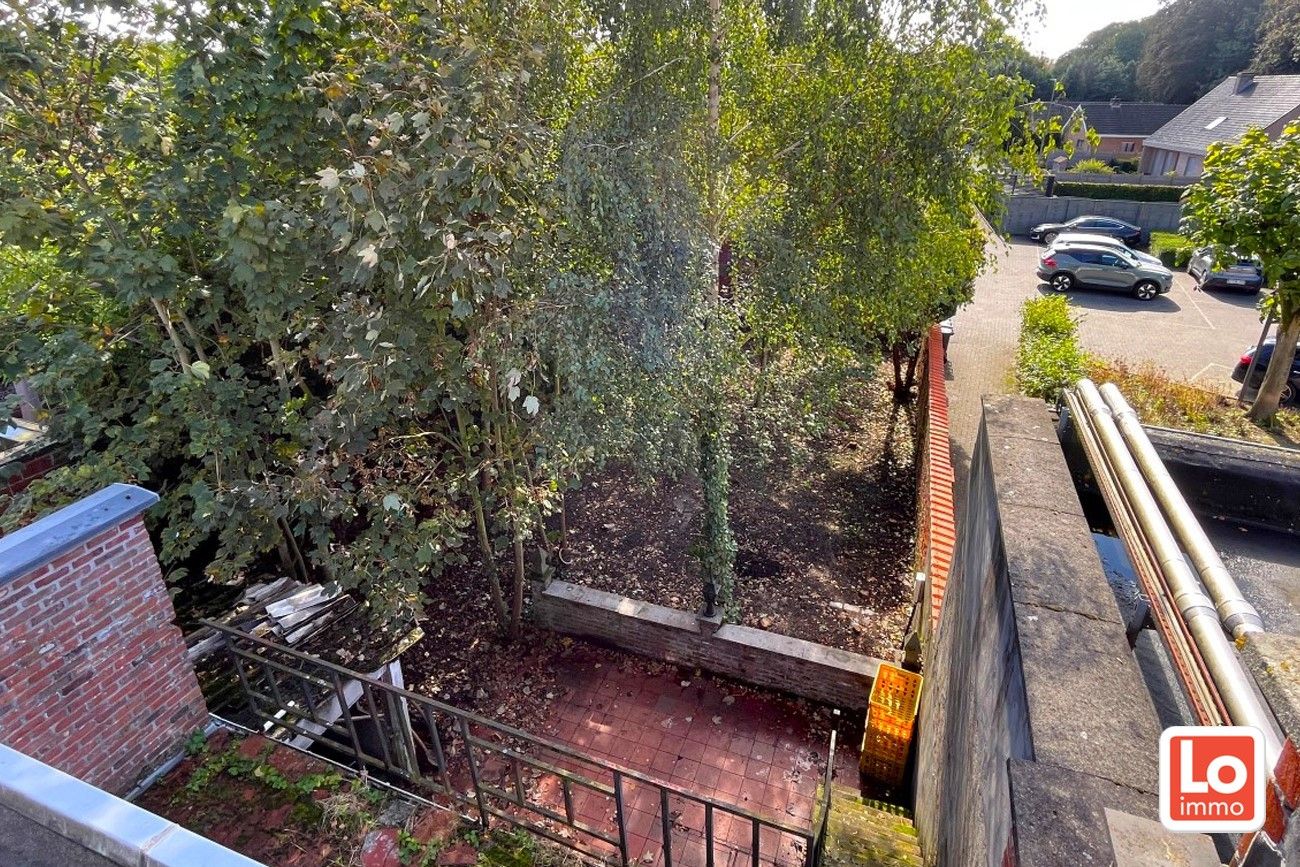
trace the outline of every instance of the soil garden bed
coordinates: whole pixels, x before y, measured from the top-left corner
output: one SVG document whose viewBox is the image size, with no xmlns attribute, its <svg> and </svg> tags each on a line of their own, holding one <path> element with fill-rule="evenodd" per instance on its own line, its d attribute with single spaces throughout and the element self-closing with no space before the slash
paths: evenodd
<svg viewBox="0 0 1300 867">
<path fill-rule="evenodd" d="M 811 444 L 811 460 L 796 462 L 785 455 L 765 462 L 739 448 L 733 462 L 730 516 L 737 545 L 736 590 L 742 624 L 873 656 L 885 656 L 899 645 L 909 612 L 916 501 L 912 408 L 895 406 L 884 369 L 876 378 L 854 389 L 827 433 Z M 698 481 L 690 477 L 647 485 L 616 466 L 590 479 L 568 499 L 569 561 L 562 571 L 564 580 L 692 612 L 702 605 L 700 582 L 691 569 L 691 551 L 699 531 L 701 496 Z"/>
<path fill-rule="evenodd" d="M 188 757 L 136 799 L 139 806 L 271 867 L 466 867 L 578 867 L 589 860 L 518 831 L 496 830 L 484 836 L 461 824 L 456 815 L 436 808 L 422 807 L 342 772 L 327 762 L 257 736 L 232 735 L 223 729 L 205 743 L 197 738 L 191 743 Z"/>
</svg>

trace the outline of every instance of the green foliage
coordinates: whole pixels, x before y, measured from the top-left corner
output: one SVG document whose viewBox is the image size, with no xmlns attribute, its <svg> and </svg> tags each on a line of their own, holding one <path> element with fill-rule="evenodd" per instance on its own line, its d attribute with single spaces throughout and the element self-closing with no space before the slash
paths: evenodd
<svg viewBox="0 0 1300 867">
<path fill-rule="evenodd" d="M 1059 294 L 1027 300 L 1022 306 L 1021 317 L 1022 322 L 1016 361 L 1016 383 L 1020 391 L 1029 396 L 1055 401 L 1064 390 L 1086 374 L 1087 358 L 1078 343 L 1076 319 L 1071 315 L 1067 299 Z"/>
<path fill-rule="evenodd" d="M 1117 156 L 1113 157 L 1109 160 L 1109 164 L 1114 168 L 1116 172 L 1123 174 L 1132 174 L 1138 172 L 1141 158 L 1139 154 L 1130 156 Z"/>
<path fill-rule="evenodd" d="M 7 529 L 110 481 L 129 480 L 160 491 L 162 506 L 148 515 L 168 576 L 235 584 L 269 572 L 336 584 L 365 597 L 377 622 L 420 617 L 427 587 L 472 565 L 504 625 L 519 628 L 529 549 L 553 545 L 543 529 L 583 474 L 616 456 L 647 472 L 700 471 L 708 493 L 701 568 L 725 586 L 736 546 L 726 520 L 729 437 L 779 444 L 818 429 L 837 398 L 837 373 L 914 353 L 927 326 L 966 300 L 984 257 L 978 215 L 1001 201 L 995 170 L 1027 157 L 1005 135 L 1028 91 L 1009 30 L 1016 4 L 946 1 L 870 19 L 849 0 L 775 11 L 752 0 L 727 0 L 715 22 L 703 7 L 656 0 L 615 9 L 574 0 L 365 4 L 294 0 L 193 5 L 116 0 L 117 28 L 91 27 L 99 5 L 32 4 L 7 14 L 0 41 L 0 248 L 12 263 L 0 284 L 0 379 L 29 381 L 47 400 L 52 434 L 70 446 L 70 463 L 2 504 Z M 718 117 L 704 109 L 714 31 L 721 38 Z M 729 299 L 717 299 L 719 248 L 731 250 Z"/>
<path fill-rule="evenodd" d="M 1077 162 L 1066 171 L 1073 173 L 1114 174 L 1114 169 L 1109 163 L 1104 160 L 1096 158 L 1088 158 Z"/>
<path fill-rule="evenodd" d="M 1196 245 L 1260 257 L 1266 283 L 1274 291 L 1262 301 L 1273 310 L 1279 323 L 1278 346 L 1271 359 L 1250 415 L 1256 422 L 1270 420 L 1277 410 L 1280 393 L 1289 375 L 1300 333 L 1300 211 L 1296 202 L 1296 190 L 1300 188 L 1300 124 L 1290 124 L 1275 141 L 1261 128 L 1250 128 L 1238 142 L 1211 144 L 1206 157 L 1203 173 L 1198 183 L 1189 189 L 1184 210 L 1185 231 Z"/>
<path fill-rule="evenodd" d="M 1148 35 L 1138 69 L 1137 86 L 1143 97 L 1149 100 L 1182 104 L 1193 102 L 1226 77 L 1248 67 L 1253 53 L 1263 0 L 1174 0 L 1146 19 Z"/>
<path fill-rule="evenodd" d="M 1300 74 L 1300 5 L 1291 0 L 1264 0 L 1255 54 L 1249 68 L 1261 74 Z"/>
<path fill-rule="evenodd" d="M 1058 181 L 1055 186 L 1055 194 L 1061 196 L 1074 196 L 1093 199 L 1162 202 L 1180 201 L 1184 188 L 1173 185 L 1065 181 Z"/>
<path fill-rule="evenodd" d="M 1150 252 L 1159 258 L 1168 268 L 1186 268 L 1195 246 L 1189 239 L 1177 233 L 1153 231 L 1150 234 Z"/>
<path fill-rule="evenodd" d="M 1086 36 L 1080 45 L 1058 58 L 1053 67 L 1053 72 L 1072 99 L 1087 101 L 1108 100 L 1115 97 L 1132 100 L 1137 93 L 1136 81 L 1138 65 L 1147 42 L 1148 19 L 1110 24 Z"/>
<path fill-rule="evenodd" d="M 1060 56 L 1051 70 L 1074 100 L 1105 100 L 1115 97 L 1131 101 L 1191 103 L 1228 76 L 1248 68 L 1267 75 L 1300 72 L 1300 56 L 1295 49 L 1300 28 L 1300 6 L 1290 0 L 1173 0 L 1147 18 L 1109 25 L 1088 35 L 1078 47 Z"/>
<path fill-rule="evenodd" d="M 202 729 L 192 732 L 185 742 L 184 748 L 187 755 L 193 756 L 205 751 L 207 743 L 207 735 Z"/>
<path fill-rule="evenodd" d="M 195 768 L 186 784 L 186 790 L 192 793 L 200 792 L 212 784 L 214 780 L 223 775 L 238 779 L 250 779 L 274 791 L 288 793 L 297 798 L 309 798 L 318 790 L 336 791 L 343 783 L 343 777 L 335 772 L 308 774 L 297 780 L 289 780 L 277 768 L 260 758 L 249 758 L 239 755 L 236 744 L 221 753 L 209 756 Z"/>
</svg>

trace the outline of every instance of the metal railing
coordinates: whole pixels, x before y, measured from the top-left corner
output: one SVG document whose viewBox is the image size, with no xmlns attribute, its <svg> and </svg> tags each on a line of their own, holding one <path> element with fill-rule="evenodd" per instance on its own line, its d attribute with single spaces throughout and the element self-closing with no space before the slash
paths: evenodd
<svg viewBox="0 0 1300 867">
<path fill-rule="evenodd" d="M 719 856 L 723 864 L 778 865 L 785 867 L 815 867 L 820 857 L 830 806 L 836 735 L 832 731 L 821 804 L 814 803 L 807 827 L 800 827 L 682 789 L 631 769 L 589 757 L 566 746 L 443 703 L 398 686 L 218 623 L 204 622 L 221 635 L 248 712 L 268 733 L 294 737 L 294 746 L 311 745 L 428 802 L 452 809 L 486 830 L 495 818 L 598 859 L 615 855 L 624 866 L 640 858 L 658 841 L 664 867 L 714 867 Z"/>
</svg>

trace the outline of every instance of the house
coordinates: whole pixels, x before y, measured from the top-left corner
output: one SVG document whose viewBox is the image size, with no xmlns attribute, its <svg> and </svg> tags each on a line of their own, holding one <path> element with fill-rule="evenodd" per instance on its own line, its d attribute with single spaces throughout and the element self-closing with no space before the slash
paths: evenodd
<svg viewBox="0 0 1300 867">
<path fill-rule="evenodd" d="M 1230 76 L 1147 138 L 1144 143 L 1141 170 L 1145 174 L 1199 177 L 1207 149 L 1210 143 L 1236 141 L 1252 126 L 1263 127 L 1272 138 L 1278 136 L 1289 122 L 1300 117 L 1300 75 L 1255 75 L 1249 72 Z"/>
<path fill-rule="evenodd" d="M 1096 158 L 1106 160 L 1125 157 L 1136 158 L 1143 152 L 1143 140 L 1170 121 L 1187 107 L 1182 105 L 1142 102 L 1123 102 L 1117 99 L 1106 102 L 1072 102 L 1060 104 L 1080 111 L 1083 116 L 1083 127 L 1097 134 L 1100 140 L 1096 147 L 1090 144 L 1083 128 L 1071 134 L 1075 147 L 1074 159 Z"/>
</svg>

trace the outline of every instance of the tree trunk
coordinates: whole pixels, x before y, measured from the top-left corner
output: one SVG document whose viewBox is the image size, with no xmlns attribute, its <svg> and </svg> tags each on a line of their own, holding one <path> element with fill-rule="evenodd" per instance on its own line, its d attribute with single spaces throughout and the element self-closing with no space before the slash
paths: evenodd
<svg viewBox="0 0 1300 867">
<path fill-rule="evenodd" d="M 191 358 L 172 321 L 168 307 L 161 299 L 153 298 L 151 300 L 155 310 L 173 346 L 177 360 L 184 372 L 189 372 L 191 365 Z"/>
<path fill-rule="evenodd" d="M 1284 305 L 1279 313 L 1279 328 L 1277 341 L 1265 375 L 1249 413 L 1249 418 L 1256 423 L 1268 423 L 1277 412 L 1282 391 L 1288 381 L 1296 353 L 1297 342 L 1300 338 L 1300 308 L 1295 305 Z"/>
<path fill-rule="evenodd" d="M 503 628 L 509 626 L 509 612 L 506 605 L 489 533 L 478 480 L 472 480 L 469 490 L 473 506 L 478 540 L 485 573 L 488 581 L 492 605 Z"/>
<path fill-rule="evenodd" d="M 720 113 L 722 54 L 722 0 L 708 0 L 710 35 L 708 55 L 708 75 L 706 151 L 709 162 L 707 198 L 708 217 L 713 241 L 719 245 L 714 264 L 715 269 L 709 292 L 710 301 L 717 302 L 720 294 L 721 272 L 721 227 L 719 197 L 719 150 L 721 138 Z"/>
<path fill-rule="evenodd" d="M 516 525 L 514 529 L 514 554 L 515 568 L 513 592 L 510 614 L 509 633 L 512 638 L 516 638 L 520 635 L 526 578 L 525 555 L 521 529 Z"/>
</svg>

